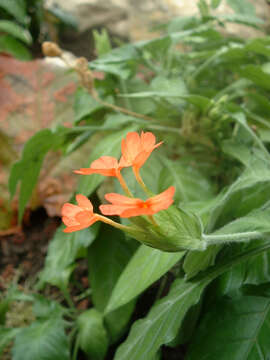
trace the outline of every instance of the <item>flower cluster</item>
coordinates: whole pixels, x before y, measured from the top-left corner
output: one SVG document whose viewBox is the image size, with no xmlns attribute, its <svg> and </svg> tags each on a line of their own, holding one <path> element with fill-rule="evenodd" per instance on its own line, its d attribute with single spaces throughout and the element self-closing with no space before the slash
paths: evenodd
<svg viewBox="0 0 270 360">
<path fill-rule="evenodd" d="M 121 173 L 122 168 L 132 167 L 136 180 L 147 194 L 150 194 L 140 175 L 140 169 L 146 161 L 154 149 L 160 146 L 162 142 L 156 144 L 155 136 L 150 132 L 143 133 L 130 132 L 122 142 L 121 147 L 122 155 L 119 161 L 116 158 L 108 156 L 103 156 L 93 162 L 89 168 L 82 168 L 73 172 L 83 175 L 98 174 L 105 176 L 116 177 L 120 183 L 127 196 L 114 193 L 105 194 L 105 198 L 110 204 L 101 205 L 100 210 L 103 215 L 117 215 L 124 218 L 137 217 L 135 216 L 146 215 L 151 222 L 155 225 L 154 214 L 169 207 L 173 202 L 173 198 L 175 190 L 173 186 L 161 193 L 144 200 L 138 198 L 134 198 L 127 185 Z M 63 231 L 68 233 L 80 230 L 90 226 L 97 221 L 102 221 L 127 231 L 129 227 L 119 224 L 99 214 L 93 213 L 93 207 L 89 199 L 79 193 L 76 197 L 77 205 L 69 203 L 64 204 L 62 208 L 62 220 L 67 227 Z"/>
</svg>

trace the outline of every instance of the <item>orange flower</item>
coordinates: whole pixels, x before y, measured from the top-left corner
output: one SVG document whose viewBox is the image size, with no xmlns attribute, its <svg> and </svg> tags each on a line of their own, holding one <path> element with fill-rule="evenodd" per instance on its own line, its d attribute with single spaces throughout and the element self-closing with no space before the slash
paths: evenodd
<svg viewBox="0 0 270 360">
<path fill-rule="evenodd" d="M 99 174 L 105 176 L 113 176 L 117 177 L 122 167 L 120 167 L 117 159 L 113 157 L 109 156 L 103 156 L 91 163 L 90 168 L 82 168 L 78 170 L 73 171 L 78 174 L 86 175 L 93 174 Z"/>
<path fill-rule="evenodd" d="M 62 220 L 67 227 L 62 231 L 68 233 L 80 230 L 86 228 L 90 226 L 94 223 L 99 220 L 98 215 L 93 213 L 93 207 L 89 199 L 83 195 L 79 194 L 75 196 L 78 204 L 79 205 L 75 205 L 70 203 L 65 203 L 62 208 Z"/>
<path fill-rule="evenodd" d="M 173 199 L 175 188 L 172 186 L 168 188 L 168 189 L 161 193 L 144 201 L 138 198 L 129 198 L 125 196 L 114 193 L 110 193 L 105 195 L 106 200 L 108 200 L 113 205 L 101 205 L 100 209 L 103 215 L 118 215 L 124 218 L 127 218 L 142 215 L 152 215 L 162 210 L 166 209 L 173 203 Z"/>
<path fill-rule="evenodd" d="M 150 132 L 144 133 L 142 130 L 141 135 L 135 132 L 131 132 L 127 134 L 126 139 L 123 139 L 121 144 L 122 152 L 122 156 L 120 160 L 120 166 L 121 168 L 125 167 L 132 166 L 136 173 L 145 162 L 148 158 L 153 150 L 162 144 L 162 142 L 155 144 L 156 139 L 154 135 Z"/>
</svg>

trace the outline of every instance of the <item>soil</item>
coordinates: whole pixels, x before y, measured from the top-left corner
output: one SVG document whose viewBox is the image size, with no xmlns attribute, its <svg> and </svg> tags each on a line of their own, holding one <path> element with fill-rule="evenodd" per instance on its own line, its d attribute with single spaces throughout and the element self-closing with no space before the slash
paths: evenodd
<svg viewBox="0 0 270 360">
<path fill-rule="evenodd" d="M 55 217 L 50 219 L 42 207 L 30 215 L 26 225 L 25 223 L 22 228 L 18 228 L 17 232 L 10 235 L 4 235 L 0 236 L 0 246 L 1 250 L 0 265 L 0 287 L 5 288 L 13 279 L 15 275 L 19 277 L 19 282 L 22 286 L 29 279 L 35 280 L 37 274 L 43 267 L 49 241 L 60 223 L 60 219 Z"/>
</svg>

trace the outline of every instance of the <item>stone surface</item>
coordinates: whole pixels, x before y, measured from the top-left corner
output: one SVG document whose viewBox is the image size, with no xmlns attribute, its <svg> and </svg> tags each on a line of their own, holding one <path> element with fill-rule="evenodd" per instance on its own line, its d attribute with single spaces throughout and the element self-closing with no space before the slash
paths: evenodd
<svg viewBox="0 0 270 360">
<path fill-rule="evenodd" d="M 79 31 L 83 32 L 94 27 L 105 27 L 114 35 L 135 40 L 147 39 L 156 35 L 149 31 L 150 27 L 158 23 L 164 22 L 176 16 L 183 16 L 197 14 L 197 0 L 105 0 L 47 0 L 47 6 L 56 5 L 71 13 L 78 19 Z M 269 19 L 270 11 L 270 7 L 265 0 L 248 0 L 256 6 L 256 12 L 258 16 L 266 20 Z M 226 30 L 231 33 L 236 33 L 247 36 L 260 35 L 260 33 L 255 30 L 235 24 L 230 24 Z M 224 0 L 223 1 L 216 12 L 221 14 L 233 12 Z"/>
</svg>

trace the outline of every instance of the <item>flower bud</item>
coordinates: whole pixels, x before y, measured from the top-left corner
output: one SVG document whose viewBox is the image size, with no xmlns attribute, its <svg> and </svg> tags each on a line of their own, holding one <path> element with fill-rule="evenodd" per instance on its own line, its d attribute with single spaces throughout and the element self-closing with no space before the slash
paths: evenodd
<svg viewBox="0 0 270 360">
<path fill-rule="evenodd" d="M 47 41 L 42 43 L 42 51 L 44 55 L 44 56 L 53 57 L 60 57 L 62 55 L 62 51 L 59 46 L 55 43 L 53 42 L 49 42 Z"/>
<path fill-rule="evenodd" d="M 94 86 L 94 81 L 93 76 L 91 71 L 88 67 L 88 62 L 86 58 L 82 57 L 81 57 L 77 59 L 75 64 L 75 68 L 78 74 L 80 75 L 83 86 L 93 95 L 95 95 L 96 94 Z"/>
<path fill-rule="evenodd" d="M 145 224 L 141 224 L 137 223 L 137 231 L 132 231 L 131 236 L 146 245 L 167 252 L 176 252 L 186 250 L 196 250 L 201 251 L 206 249 L 206 243 L 202 238 L 202 226 L 200 220 L 196 215 L 177 208 L 172 205 L 170 208 L 155 214 L 154 218 L 158 226 L 155 226 L 145 221 Z"/>
</svg>

